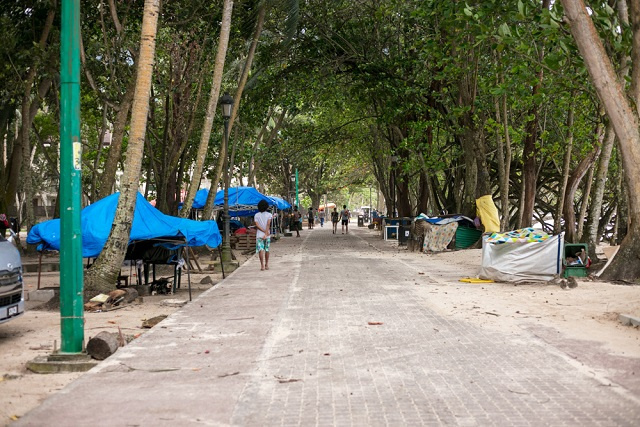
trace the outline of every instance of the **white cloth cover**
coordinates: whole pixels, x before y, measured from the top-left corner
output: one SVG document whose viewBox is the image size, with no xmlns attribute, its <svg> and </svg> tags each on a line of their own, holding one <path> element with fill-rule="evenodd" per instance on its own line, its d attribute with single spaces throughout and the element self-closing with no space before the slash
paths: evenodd
<svg viewBox="0 0 640 427">
<path fill-rule="evenodd" d="M 487 236 L 483 236 L 482 261 L 479 278 L 510 282 L 527 281 L 547 281 L 553 279 L 554 275 L 562 273 L 563 234 L 547 238 L 544 242 L 510 242 L 497 244 L 485 242 Z"/>
</svg>

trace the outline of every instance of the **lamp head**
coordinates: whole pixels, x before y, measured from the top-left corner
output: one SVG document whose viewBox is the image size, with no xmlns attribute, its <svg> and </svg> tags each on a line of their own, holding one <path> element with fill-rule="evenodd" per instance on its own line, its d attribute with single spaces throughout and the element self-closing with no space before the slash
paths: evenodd
<svg viewBox="0 0 640 427">
<path fill-rule="evenodd" d="M 225 93 L 220 99 L 220 103 L 222 110 L 222 115 L 224 119 L 228 119 L 231 117 L 231 113 L 234 101 L 232 97 L 227 93 Z"/>
</svg>

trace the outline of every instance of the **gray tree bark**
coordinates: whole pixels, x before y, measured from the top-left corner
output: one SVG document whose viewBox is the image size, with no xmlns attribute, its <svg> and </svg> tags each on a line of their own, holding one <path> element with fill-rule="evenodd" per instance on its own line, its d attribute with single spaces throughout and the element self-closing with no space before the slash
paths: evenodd
<svg viewBox="0 0 640 427">
<path fill-rule="evenodd" d="M 637 113 L 632 109 L 620 84 L 593 23 L 582 0 L 562 0 L 571 31 L 591 77 L 592 81 L 610 119 L 619 140 L 620 149 L 624 170 L 625 183 L 628 189 L 628 205 L 629 227 L 628 233 L 622 242 L 620 250 L 602 277 L 606 279 L 636 281 L 640 274 L 640 218 L 640 136 Z M 634 25 L 634 41 L 638 32 Z"/>
<path fill-rule="evenodd" d="M 217 51 L 214 64 L 213 79 L 208 102 L 207 111 L 196 158 L 196 163 L 194 167 L 191 183 L 181 213 L 181 217 L 188 217 L 190 213 L 195 196 L 199 188 L 204 168 L 204 162 L 208 150 L 215 113 L 220 91 L 230 32 L 233 6 L 233 0 L 224 0 L 222 18 L 222 22 Z M 227 154 L 225 150 L 224 144 L 221 144 L 220 155 L 219 159 L 224 160 Z M 212 181 L 210 193 L 215 193 L 218 179 Z"/>
<path fill-rule="evenodd" d="M 87 271 L 86 278 L 85 294 L 90 296 L 111 290 L 115 285 L 127 250 L 139 186 L 142 160 L 143 156 L 154 62 L 156 38 L 160 5 L 160 0 L 145 0 L 141 34 L 141 43 L 136 76 L 136 86 L 133 99 L 130 136 L 126 154 L 126 158 L 119 199 L 110 235 L 101 253 L 92 267 Z"/>
<path fill-rule="evenodd" d="M 250 46 L 234 98 L 234 102 L 229 123 L 228 133 L 230 134 L 239 111 L 242 96 L 254 58 L 260 36 L 263 28 L 266 11 L 266 3 L 262 3 L 260 7 L 251 45 Z M 204 218 L 210 218 L 215 198 L 216 191 L 210 191 L 208 196 L 203 214 Z M 222 166 L 224 158 L 220 156 L 212 184 L 217 183 L 222 175 Z M 226 147 L 223 147 L 220 152 L 226 157 Z"/>
</svg>

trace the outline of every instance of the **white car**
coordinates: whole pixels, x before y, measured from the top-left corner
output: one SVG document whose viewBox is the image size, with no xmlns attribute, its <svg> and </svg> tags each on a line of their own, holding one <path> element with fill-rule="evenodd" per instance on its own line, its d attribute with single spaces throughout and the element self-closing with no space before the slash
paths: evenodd
<svg viewBox="0 0 640 427">
<path fill-rule="evenodd" d="M 3 323 L 24 313 L 24 297 L 21 260 L 19 252 L 12 242 L 0 236 L 0 323 Z"/>
</svg>

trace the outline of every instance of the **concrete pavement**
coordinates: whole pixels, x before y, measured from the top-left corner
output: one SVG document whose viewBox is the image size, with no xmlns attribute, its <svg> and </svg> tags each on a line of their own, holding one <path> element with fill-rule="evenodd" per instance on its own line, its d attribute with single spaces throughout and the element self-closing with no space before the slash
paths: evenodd
<svg viewBox="0 0 640 427">
<path fill-rule="evenodd" d="M 387 244 L 353 223 L 350 235 L 332 234 L 330 226 L 301 231 L 302 238 L 284 238 L 273 244 L 269 271 L 260 272 L 257 257 L 250 260 L 228 278 L 124 348 L 21 419 L 16 425 L 48 426 L 317 425 L 351 425 L 558 426 L 640 426 L 640 399 L 618 387 L 607 387 L 550 346 L 530 335 L 507 335 L 437 314 L 410 282 L 417 275 L 414 267 L 380 250 Z M 427 281 L 455 272 L 420 265 Z"/>
</svg>

